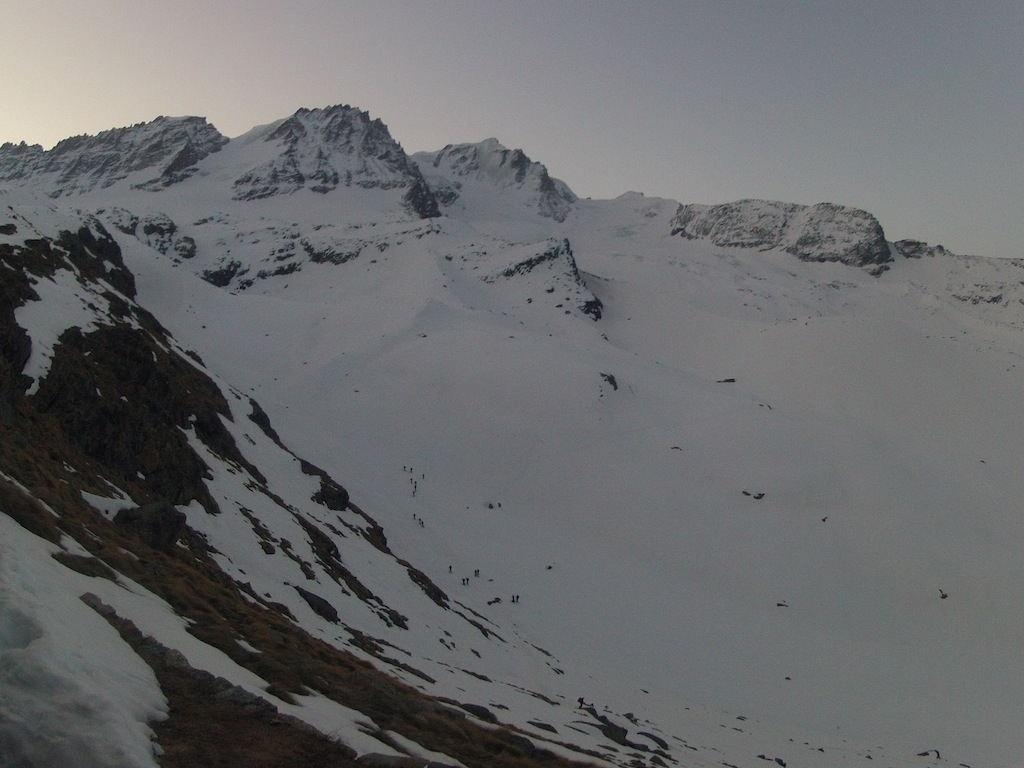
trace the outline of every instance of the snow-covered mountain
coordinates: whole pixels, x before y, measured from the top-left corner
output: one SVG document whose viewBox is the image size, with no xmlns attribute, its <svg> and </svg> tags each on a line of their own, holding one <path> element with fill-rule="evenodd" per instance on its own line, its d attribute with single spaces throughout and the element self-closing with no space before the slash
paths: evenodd
<svg viewBox="0 0 1024 768">
<path fill-rule="evenodd" d="M 1019 460 L 1024 261 L 961 257 L 919 241 L 888 242 L 877 218 L 851 207 L 747 201 L 709 207 L 627 193 L 613 200 L 581 200 L 537 162 L 492 140 L 408 156 L 380 121 L 350 107 L 306 110 L 228 141 L 201 118 L 170 118 L 66 141 L 54 148 L 0 146 L 0 749 L 10 765 L 366 764 L 700 766 L 1016 766 L 1024 678 Z"/>
<path fill-rule="evenodd" d="M 461 206 L 478 204 L 489 196 L 496 203 L 495 208 L 504 209 L 513 201 L 557 222 L 564 222 L 577 198 L 565 183 L 550 176 L 545 166 L 532 160 L 520 149 L 510 150 L 500 144 L 497 139 L 491 138 L 476 144 L 448 145 L 436 153 L 418 153 L 412 157 L 428 174 L 440 202 L 446 207 L 461 202 Z M 463 184 L 476 185 L 471 193 L 460 201 Z M 472 218 L 479 219 L 482 211 L 474 211 Z"/>
<path fill-rule="evenodd" d="M 255 129 L 239 141 L 244 144 L 257 144 L 269 149 L 266 160 L 257 152 L 262 162 L 243 173 L 233 182 L 234 200 L 256 200 L 306 189 L 322 194 L 333 191 L 341 185 L 366 189 L 403 189 L 402 201 L 421 219 L 438 215 L 437 204 L 426 186 L 418 167 L 411 161 L 380 120 L 370 120 L 368 113 L 346 106 L 336 106 L 323 110 L 300 110 L 283 121 Z"/>
</svg>

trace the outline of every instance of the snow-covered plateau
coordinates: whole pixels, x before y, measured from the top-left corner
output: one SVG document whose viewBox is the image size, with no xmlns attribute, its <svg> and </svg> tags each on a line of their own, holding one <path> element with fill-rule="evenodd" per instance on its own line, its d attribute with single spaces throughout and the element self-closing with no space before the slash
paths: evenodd
<svg viewBox="0 0 1024 768">
<path fill-rule="evenodd" d="M 361 764 L 482 766 L 577 762 L 611 766 L 1018 766 L 1024 758 L 1024 514 L 1020 448 L 1024 419 L 1024 261 L 960 256 L 918 241 L 889 242 L 874 215 L 850 207 L 747 200 L 713 207 L 627 193 L 613 200 L 581 200 L 542 165 L 492 139 L 408 156 L 383 123 L 350 106 L 306 110 L 228 141 L 202 118 L 172 118 L 67 140 L 53 148 L 0 146 L 0 512 L 0 765 L 178 766 L 197 759 L 185 723 L 249 722 L 253 733 L 305 723 Z M 382 674 L 365 696 L 331 677 L 344 665 Z M 263 765 L 222 740 L 218 765 Z"/>
</svg>

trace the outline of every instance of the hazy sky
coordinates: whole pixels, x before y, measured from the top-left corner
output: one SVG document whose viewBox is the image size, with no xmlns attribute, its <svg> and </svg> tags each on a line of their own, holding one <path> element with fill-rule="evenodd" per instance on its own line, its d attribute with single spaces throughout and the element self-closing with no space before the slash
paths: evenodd
<svg viewBox="0 0 1024 768">
<path fill-rule="evenodd" d="M 382 119 L 409 153 L 492 136 L 542 162 L 580 195 L 607 198 L 631 190 L 692 202 L 712 203 L 755 197 L 805 203 L 827 201 L 864 208 L 878 216 L 890 239 L 912 237 L 943 244 L 958 253 L 1024 257 L 1024 0 L 899 0 L 650 2 L 467 0 L 345 2 L 322 0 L 35 0 L 10 4 L 3 13 L 3 64 L 0 68 L 0 140 L 52 145 L 62 138 L 150 120 L 159 115 L 202 115 L 229 137 L 304 108 L 348 103 Z"/>
</svg>

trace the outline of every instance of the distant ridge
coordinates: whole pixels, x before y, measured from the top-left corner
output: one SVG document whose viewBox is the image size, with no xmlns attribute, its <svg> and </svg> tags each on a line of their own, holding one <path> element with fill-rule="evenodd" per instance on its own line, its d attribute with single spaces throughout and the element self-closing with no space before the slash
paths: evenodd
<svg viewBox="0 0 1024 768">
<path fill-rule="evenodd" d="M 153 121 L 105 131 L 93 136 L 84 135 L 65 139 L 48 151 L 37 145 L 4 143 L 0 148 L 0 181 L 20 183 L 33 182 L 54 198 L 106 188 L 129 178 L 133 188 L 152 190 L 164 188 L 190 177 L 199 161 L 222 148 L 229 141 L 202 117 L 158 117 Z"/>
</svg>

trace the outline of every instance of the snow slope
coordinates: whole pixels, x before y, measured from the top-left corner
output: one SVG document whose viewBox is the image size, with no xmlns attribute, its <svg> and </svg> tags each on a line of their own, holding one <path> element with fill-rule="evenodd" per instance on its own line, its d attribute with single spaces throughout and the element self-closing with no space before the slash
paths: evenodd
<svg viewBox="0 0 1024 768">
<path fill-rule="evenodd" d="M 151 669 L 122 642 L 113 628 L 79 599 L 79 595 L 94 589 L 95 580 L 70 572 L 51 559 L 50 552 L 61 549 L 43 542 L 5 516 L 0 514 L 3 554 L 0 563 L 0 745 L 4 765 L 156 766 L 147 721 L 166 718 L 166 704 Z M 75 627 L 75 642 L 68 642 L 66 627 Z"/>
<path fill-rule="evenodd" d="M 137 282 L 139 300 L 234 393 L 238 444 L 280 494 L 300 507 L 316 484 L 245 418 L 246 396 L 260 401 L 284 443 L 337 478 L 385 530 L 394 559 L 351 537 L 340 543 L 344 559 L 385 605 L 409 619 L 407 630 L 321 576 L 316 586 L 352 627 L 392 644 L 434 683 L 395 667 L 392 673 L 437 695 L 478 703 L 539 739 L 551 733 L 626 765 L 633 753 L 608 739 L 601 716 L 625 727 L 634 743 L 664 750 L 677 765 L 755 765 L 759 755 L 794 765 L 845 766 L 869 757 L 891 765 L 1015 765 L 1024 746 L 1018 729 L 1024 680 L 1021 548 L 1024 526 L 1015 504 L 1024 490 L 1018 459 L 1023 315 L 1020 263 L 892 251 L 888 271 L 872 273 L 835 259 L 797 259 L 785 232 L 754 243 L 716 242 L 711 229 L 680 237 L 679 203 L 629 194 L 610 201 L 571 200 L 562 217 L 541 214 L 527 189 L 494 181 L 495 163 L 448 177 L 461 183 L 444 217 L 422 221 L 388 188 L 299 189 L 279 199 L 239 200 L 232 183 L 262 145 L 249 139 L 231 141 L 182 183 L 144 196 L 122 186 L 73 198 L 112 231 Z M 342 645 L 349 639 L 290 586 L 303 583 L 295 562 L 265 553 L 244 514 L 210 516 L 195 505 L 183 510 L 219 551 L 223 570 L 289 606 L 310 631 Z M 276 539 L 305 540 L 295 521 L 208 454 L 212 492 L 225 509 L 251 509 Z M 414 563 L 460 610 L 443 610 L 413 585 L 395 558 Z M 18 316 L 44 350 L 55 336 L 45 312 Z M 0 200 L 26 219 L 41 215 L 25 191 L 7 188 Z M 161 214 L 176 225 L 163 249 L 144 231 Z M 449 147 L 424 177 L 437 191 L 442 168 L 458 168 Z M 196 255 L 182 258 L 175 237 L 194 241 Z M 473 150 L 508 151 L 488 141 Z M 485 637 L 468 616 L 500 637 Z"/>
</svg>

